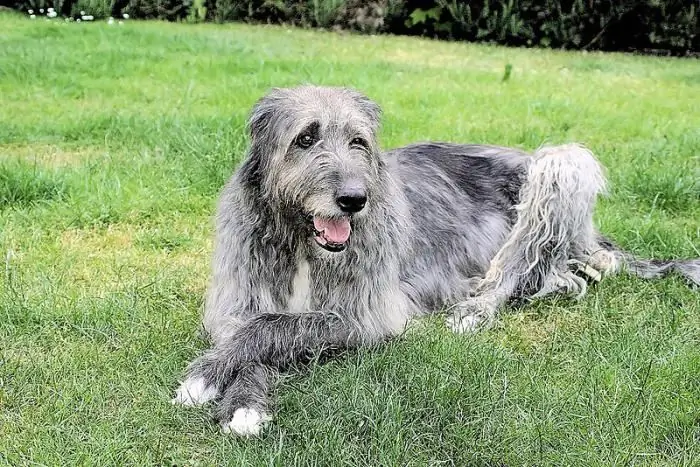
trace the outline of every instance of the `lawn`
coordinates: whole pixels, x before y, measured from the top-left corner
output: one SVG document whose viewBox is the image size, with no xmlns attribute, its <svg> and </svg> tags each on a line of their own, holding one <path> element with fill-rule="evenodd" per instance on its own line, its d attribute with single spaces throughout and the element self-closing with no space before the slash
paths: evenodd
<svg viewBox="0 0 700 467">
<path fill-rule="evenodd" d="M 386 148 L 426 139 L 510 145 L 530 150 L 544 143 L 582 142 L 590 147 L 607 167 L 612 190 L 597 208 L 596 220 L 601 229 L 627 248 L 644 257 L 700 256 L 700 61 L 515 49 L 404 38 L 359 36 L 241 25 L 197 25 L 128 22 L 124 25 L 37 22 L 0 14 L 0 274 L 0 462 L 15 465 L 638 465 L 697 465 L 700 454 L 700 302 L 697 294 L 676 277 L 650 282 L 622 275 L 594 287 L 583 300 L 549 299 L 505 311 L 495 328 L 472 336 L 453 336 L 436 318 L 380 349 L 359 351 L 282 380 L 274 421 L 260 439 L 242 440 L 221 434 L 209 407 L 183 410 L 169 403 L 185 364 L 205 346 L 197 334 L 203 296 L 209 273 L 214 202 L 222 185 L 246 150 L 246 112 L 270 87 L 309 83 L 356 86 L 385 109 L 381 140 Z M 509 79 L 503 79 L 507 63 L 513 66 Z"/>
</svg>

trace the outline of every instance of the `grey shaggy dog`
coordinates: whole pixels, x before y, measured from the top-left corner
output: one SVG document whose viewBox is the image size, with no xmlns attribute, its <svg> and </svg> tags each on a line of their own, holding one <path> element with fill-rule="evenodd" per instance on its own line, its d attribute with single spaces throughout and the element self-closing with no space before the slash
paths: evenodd
<svg viewBox="0 0 700 467">
<path fill-rule="evenodd" d="M 448 310 L 447 324 L 456 332 L 473 331 L 494 321 L 500 307 L 510 299 L 535 298 L 554 293 L 585 294 L 588 282 L 625 268 L 641 277 L 660 277 L 676 270 L 693 284 L 700 284 L 700 260 L 638 261 L 602 237 L 591 222 L 595 199 L 606 187 L 601 167 L 590 152 L 577 144 L 543 148 L 532 154 L 502 147 L 436 143 L 416 144 L 382 153 L 377 142 L 381 108 L 365 96 L 351 89 L 307 86 L 273 90 L 256 104 L 248 120 L 251 140 L 248 155 L 224 189 L 218 206 L 212 280 L 206 301 L 203 323 L 213 347 L 191 364 L 172 402 L 189 406 L 218 400 L 217 416 L 225 432 L 256 436 L 270 419 L 270 394 L 277 372 L 326 352 L 375 344 L 402 332 L 412 317 Z"/>
</svg>

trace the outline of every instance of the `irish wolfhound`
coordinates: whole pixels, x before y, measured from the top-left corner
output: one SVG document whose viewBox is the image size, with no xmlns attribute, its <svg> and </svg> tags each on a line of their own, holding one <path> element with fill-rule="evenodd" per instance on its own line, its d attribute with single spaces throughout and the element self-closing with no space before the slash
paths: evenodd
<svg viewBox="0 0 700 467">
<path fill-rule="evenodd" d="M 460 333 L 491 323 L 501 305 L 511 298 L 532 298 L 560 292 L 584 295 L 588 280 L 611 274 L 623 266 L 643 277 L 662 276 L 674 269 L 696 284 L 700 283 L 700 260 L 650 262 L 635 260 L 598 235 L 591 218 L 596 197 L 605 187 L 601 168 L 591 152 L 576 144 L 539 149 L 533 154 L 494 146 L 424 143 L 381 153 L 376 139 L 381 110 L 373 101 L 351 89 L 306 86 L 290 89 L 276 89 L 256 103 L 249 120 L 251 143 L 246 159 L 224 188 L 218 207 L 212 281 L 207 295 L 203 324 L 212 341 L 212 348 L 192 363 L 172 402 L 191 406 L 215 399 L 224 431 L 244 435 L 256 435 L 269 419 L 269 394 L 276 372 L 327 350 L 374 344 L 402 332 L 410 318 L 449 308 L 448 325 Z"/>
</svg>

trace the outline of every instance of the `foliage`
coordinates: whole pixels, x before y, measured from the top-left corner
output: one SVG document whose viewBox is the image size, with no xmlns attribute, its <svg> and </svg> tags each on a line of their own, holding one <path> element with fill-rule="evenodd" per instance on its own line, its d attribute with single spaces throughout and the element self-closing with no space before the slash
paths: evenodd
<svg viewBox="0 0 700 467">
<path fill-rule="evenodd" d="M 697 54 L 700 50 L 699 2 L 691 0 L 481 0 L 466 2 L 459 0 L 373 0 L 369 1 L 355 0 L 76 0 L 17 0 L 15 7 L 25 9 L 52 6 L 63 13 L 84 10 L 97 17 L 118 16 L 125 10 L 134 18 L 152 18 L 196 22 L 209 20 L 219 22 L 234 21 L 286 24 L 305 27 L 352 30 L 368 33 L 385 33 L 424 36 L 455 40 L 482 41 L 515 46 L 533 46 L 575 49 L 593 49 L 676 54 Z"/>
<path fill-rule="evenodd" d="M 407 11 L 415 8 L 409 17 L 404 33 L 415 33 L 453 39 L 486 41 L 517 46 L 539 46 L 578 49 L 625 50 L 666 51 L 677 54 L 700 51 L 700 36 L 698 32 L 698 2 L 684 0 L 529 0 L 483 0 L 475 2 L 465 2 L 454 0 L 434 0 L 430 8 L 418 7 L 426 2 L 407 2 Z"/>
</svg>

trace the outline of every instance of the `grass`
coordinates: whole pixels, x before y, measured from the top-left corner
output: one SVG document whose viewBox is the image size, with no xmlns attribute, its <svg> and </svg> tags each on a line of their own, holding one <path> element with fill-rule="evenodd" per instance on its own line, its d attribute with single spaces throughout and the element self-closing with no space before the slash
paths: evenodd
<svg viewBox="0 0 700 467">
<path fill-rule="evenodd" d="M 607 166 L 612 188 L 595 213 L 601 229 L 629 249 L 648 257 L 699 256 L 700 234 L 700 61 L 513 49 L 403 38 L 363 37 L 269 27 L 128 23 L 123 26 L 34 22 L 6 14 L 0 17 L 0 245 L 4 263 L 0 275 L 0 463 L 19 465 L 697 465 L 700 448 L 700 301 L 677 277 L 650 283 L 621 275 L 593 289 L 584 300 L 549 299 L 505 312 L 496 328 L 470 337 L 453 336 L 436 320 L 379 349 L 356 352 L 282 381 L 275 421 L 261 439 L 245 441 L 223 436 L 210 418 L 210 409 L 179 410 L 168 403 L 184 366 L 204 345 L 197 337 L 199 312 L 209 272 L 213 211 L 217 193 L 246 149 L 244 120 L 251 106 L 269 87 L 307 82 L 358 87 L 380 103 L 385 113 L 381 144 L 386 148 L 426 139 L 502 144 L 532 149 L 543 143 L 578 141 L 587 144 Z"/>
</svg>

